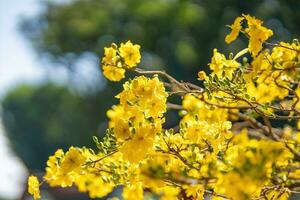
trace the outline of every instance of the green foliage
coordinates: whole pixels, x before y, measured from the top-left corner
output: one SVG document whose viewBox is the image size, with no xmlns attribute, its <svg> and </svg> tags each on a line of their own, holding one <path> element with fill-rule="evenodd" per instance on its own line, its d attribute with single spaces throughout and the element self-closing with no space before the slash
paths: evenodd
<svg viewBox="0 0 300 200">
<path fill-rule="evenodd" d="M 23 21 L 23 30 L 33 42 L 39 53 L 46 54 L 55 61 L 61 62 L 72 68 L 69 62 L 73 62 L 85 52 L 93 52 L 98 56 L 102 54 L 102 47 L 111 43 L 130 40 L 141 45 L 149 54 L 143 58 L 147 65 L 170 66 L 173 73 L 180 78 L 189 78 L 207 62 L 212 53 L 212 48 L 217 45 L 222 51 L 234 51 L 245 44 L 240 40 L 230 47 L 226 47 L 223 37 L 228 30 L 224 27 L 236 17 L 242 13 L 249 13 L 265 20 L 268 26 L 274 30 L 280 30 L 280 35 L 273 36 L 274 40 L 283 40 L 290 39 L 299 33 L 299 22 L 300 14 L 296 11 L 300 6 L 299 0 L 274 0 L 266 1 L 254 0 L 250 1 L 228 0 L 203 1 L 197 0 L 134 0 L 74 0 L 67 3 L 55 3 L 47 0 L 45 4 L 46 9 L 37 17 Z"/>
<path fill-rule="evenodd" d="M 116 140 L 116 139 L 113 133 L 110 129 L 107 129 L 103 138 L 103 141 L 99 141 L 98 137 L 97 136 L 93 136 L 93 140 L 100 152 L 106 154 L 111 153 L 115 151 L 116 151 L 116 145 L 117 147 Z"/>
<path fill-rule="evenodd" d="M 102 136 L 105 131 L 106 125 L 101 125 L 101 122 L 105 121 L 105 114 L 103 110 L 108 110 L 110 102 L 104 96 L 111 96 L 109 90 L 105 90 L 96 95 L 91 95 L 81 96 L 73 93 L 63 87 L 50 84 L 46 84 L 38 87 L 21 86 L 13 90 L 5 97 L 2 105 L 3 109 L 3 123 L 13 148 L 30 170 L 39 170 L 44 168 L 47 159 L 57 148 L 61 148 L 65 149 L 71 145 L 83 145 L 94 146 L 91 140 L 93 135 Z M 98 102 L 102 102 L 100 106 Z M 95 109 L 95 105 L 99 106 Z"/>
</svg>

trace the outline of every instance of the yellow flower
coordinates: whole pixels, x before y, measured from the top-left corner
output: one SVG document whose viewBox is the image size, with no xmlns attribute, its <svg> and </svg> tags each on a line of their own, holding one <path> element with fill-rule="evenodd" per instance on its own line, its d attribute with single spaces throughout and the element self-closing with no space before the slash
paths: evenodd
<svg viewBox="0 0 300 200">
<path fill-rule="evenodd" d="M 103 73 L 105 77 L 111 81 L 115 81 L 115 82 L 119 81 L 125 77 L 125 69 L 118 67 L 117 67 L 110 65 L 106 65 L 104 66 L 103 67 Z"/>
<path fill-rule="evenodd" d="M 149 123 L 144 123 L 146 124 L 141 125 L 141 127 L 137 127 L 135 131 L 137 131 L 136 132 L 130 140 L 126 141 L 122 147 L 121 146 L 120 150 L 123 154 L 123 157 L 127 160 L 132 163 L 136 163 L 140 161 L 145 158 L 147 154 L 151 149 L 153 145 L 154 140 L 154 136 L 156 132 L 155 127 Z"/>
<path fill-rule="evenodd" d="M 104 50 L 104 56 L 102 60 L 102 62 L 106 65 L 115 65 L 117 60 L 117 56 L 116 58 L 117 53 L 116 49 L 112 47 L 105 47 Z"/>
<path fill-rule="evenodd" d="M 48 161 L 47 162 L 46 173 L 44 177 L 44 178 L 52 187 L 56 186 L 67 187 L 71 187 L 76 180 L 80 174 L 85 174 L 86 172 L 83 167 L 86 162 L 87 158 L 94 160 L 95 159 L 91 153 L 85 149 L 86 148 L 81 149 L 74 147 L 70 147 L 68 151 L 64 154 L 63 150 L 59 150 L 52 156 L 50 156 Z"/>
<path fill-rule="evenodd" d="M 83 156 L 79 149 L 74 147 L 70 147 L 69 151 L 66 153 L 61 162 L 61 167 L 62 171 L 67 173 L 73 171 L 75 171 L 81 168 L 84 163 L 86 159 L 85 156 Z"/>
<path fill-rule="evenodd" d="M 210 69 L 219 77 L 221 77 L 223 73 L 224 70 L 225 74 L 225 75 L 231 78 L 232 76 L 233 71 L 238 67 L 240 66 L 240 63 L 232 59 L 226 59 L 225 55 L 219 53 L 217 49 L 214 49 L 213 52 L 213 56 L 209 65 Z"/>
<path fill-rule="evenodd" d="M 141 181 L 130 185 L 126 185 L 128 186 L 124 187 L 122 195 L 125 200 L 142 200 L 143 198 L 143 189 Z"/>
<path fill-rule="evenodd" d="M 125 43 L 126 44 L 122 43 L 119 49 L 116 44 L 112 44 L 111 47 L 105 47 L 104 50 L 104 56 L 102 59 L 102 67 L 104 76 L 111 81 L 119 81 L 125 77 L 125 69 L 129 69 L 135 67 L 139 63 L 141 58 L 140 51 L 140 46 L 136 44 L 132 44 L 130 40 Z"/>
<path fill-rule="evenodd" d="M 197 99 L 197 95 L 188 94 L 184 96 L 182 103 L 183 108 L 187 111 L 187 113 L 183 118 L 182 122 L 185 122 L 194 121 L 195 117 L 196 117 L 201 121 L 206 121 L 210 123 L 217 123 L 225 121 L 228 117 L 228 109 L 216 108 L 214 110 L 210 109 L 210 107 L 202 101 L 200 99 L 200 95 Z M 207 98 L 205 94 L 203 98 Z"/>
<path fill-rule="evenodd" d="M 204 121 L 189 121 L 188 125 L 185 131 L 186 135 L 186 138 L 196 143 L 197 143 L 202 140 L 202 139 L 207 137 L 208 131 L 208 123 Z"/>
<path fill-rule="evenodd" d="M 198 80 L 205 80 L 207 77 L 206 73 L 203 71 L 199 71 L 198 74 Z"/>
<path fill-rule="evenodd" d="M 227 35 L 225 39 L 226 43 L 228 43 L 228 44 L 235 40 L 238 36 L 241 29 L 242 29 L 242 25 L 241 24 L 244 19 L 244 17 L 237 17 L 232 25 L 230 26 L 232 30 L 230 33 L 230 34 Z"/>
<path fill-rule="evenodd" d="M 260 103 L 272 102 L 273 101 L 277 99 L 282 99 L 288 95 L 288 90 L 279 87 L 274 83 L 267 84 L 263 82 L 261 83 L 256 83 L 256 87 L 255 84 L 250 82 L 250 83 L 247 84 L 247 90 L 249 95 L 250 93 L 250 96 L 255 97 L 256 101 Z"/>
<path fill-rule="evenodd" d="M 125 44 L 121 43 L 121 45 L 119 49 L 121 57 L 124 58 L 126 66 L 124 66 L 124 67 L 129 69 L 134 67 L 139 63 L 140 63 L 141 56 L 140 53 L 140 46 L 136 44 L 134 45 L 130 42 L 132 41 L 127 41 Z"/>
<path fill-rule="evenodd" d="M 200 96 L 198 99 L 197 96 L 198 95 L 188 94 L 184 96 L 182 103 L 183 108 L 188 111 L 191 112 L 197 112 L 202 106 L 203 108 L 203 103 L 200 99 Z"/>
<path fill-rule="evenodd" d="M 70 174 L 62 171 L 60 164 L 62 159 L 64 156 L 65 155 L 62 149 L 58 149 L 53 156 L 50 156 L 47 162 L 46 173 L 44 177 L 44 179 L 48 182 L 50 186 L 55 187 L 55 186 L 68 187 L 72 186 L 74 179 L 73 174 Z"/>
<path fill-rule="evenodd" d="M 113 186 L 111 184 L 105 183 L 104 183 L 100 174 L 98 175 L 90 173 L 89 173 L 78 176 L 75 182 L 76 186 L 77 186 L 79 191 L 82 192 L 88 192 L 90 197 L 93 198 L 100 198 L 104 197 L 108 194 L 113 190 Z"/>
<path fill-rule="evenodd" d="M 187 197 L 193 197 L 193 199 L 203 200 L 204 199 L 203 195 L 204 197 L 204 190 L 203 185 L 197 184 L 195 185 L 185 185 L 184 188 L 186 191 Z"/>
<path fill-rule="evenodd" d="M 176 200 L 180 199 L 178 197 L 179 192 L 180 194 L 180 189 L 178 187 L 174 187 L 166 185 L 167 186 L 160 187 L 156 189 L 158 194 L 162 194 L 161 198 L 159 199 L 162 200 Z"/>
<path fill-rule="evenodd" d="M 60 168 L 55 174 L 51 174 L 53 175 L 48 181 L 51 187 L 59 186 L 64 188 L 65 187 L 70 187 L 72 186 L 75 179 L 75 174 L 73 172 L 69 173 L 64 173 Z M 46 171 L 47 172 L 48 172 L 47 168 Z"/>
<path fill-rule="evenodd" d="M 30 176 L 28 179 L 28 190 L 29 194 L 33 195 L 33 196 L 35 200 L 40 198 L 40 191 L 39 187 L 40 185 L 38 180 L 36 176 Z"/>
<path fill-rule="evenodd" d="M 270 62 L 270 60 L 272 60 L 268 51 L 262 51 L 258 56 L 254 57 L 252 62 L 251 63 L 252 69 L 253 67 L 253 73 L 252 71 L 253 76 L 257 76 L 255 75 L 260 74 L 264 71 L 265 71 L 269 73 L 272 68 L 272 66 Z"/>
<path fill-rule="evenodd" d="M 109 128 L 112 128 L 116 126 L 114 125 L 117 125 L 118 120 L 123 117 L 127 115 L 125 115 L 124 107 L 121 105 L 115 105 L 109 110 L 108 110 L 106 114 L 109 119 Z"/>
<path fill-rule="evenodd" d="M 293 43 L 291 44 L 283 42 L 280 42 L 279 46 L 273 48 L 272 51 L 271 58 L 275 61 L 279 63 L 286 61 L 291 61 L 299 59 L 300 57 L 299 53 L 300 49 L 300 44 Z"/>
<path fill-rule="evenodd" d="M 249 43 L 248 47 L 253 56 L 255 56 L 261 51 L 263 42 L 265 42 L 268 38 L 272 36 L 273 34 L 272 30 L 268 29 L 267 28 L 262 26 L 262 21 L 253 17 L 249 15 L 243 15 L 247 21 L 248 25 L 248 28 L 245 29 L 245 31 L 249 36 Z"/>
<path fill-rule="evenodd" d="M 156 77 L 152 78 L 148 78 L 144 76 L 139 76 L 131 81 L 127 81 L 123 86 L 124 90 L 116 97 L 120 98 L 120 102 L 124 107 L 124 111 L 129 112 L 136 113 L 137 110 L 143 111 L 146 118 L 150 117 L 155 118 L 161 117 L 166 111 L 166 103 L 168 94 L 165 90 L 163 83 Z"/>
<path fill-rule="evenodd" d="M 117 139 L 125 140 L 126 139 L 130 137 L 130 130 L 129 123 L 123 119 L 118 119 L 120 120 L 117 120 L 115 125 L 114 128 L 114 133 Z"/>
</svg>

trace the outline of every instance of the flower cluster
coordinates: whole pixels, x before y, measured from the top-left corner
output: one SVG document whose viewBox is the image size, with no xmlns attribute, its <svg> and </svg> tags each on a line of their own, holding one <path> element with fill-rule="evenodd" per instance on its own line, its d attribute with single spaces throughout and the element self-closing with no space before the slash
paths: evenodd
<svg viewBox="0 0 300 200">
<path fill-rule="evenodd" d="M 263 21 L 260 20 L 253 17 L 249 15 L 244 15 L 241 17 L 236 18 L 236 19 L 231 27 L 232 30 L 230 34 L 226 36 L 225 40 L 227 43 L 231 43 L 233 41 L 238 37 L 240 31 L 246 34 L 249 38 L 249 50 L 253 56 L 255 56 L 261 51 L 263 42 L 265 42 L 268 38 L 272 36 L 273 34 L 272 30 L 269 29 L 263 26 L 262 25 Z M 244 29 L 243 30 L 242 23 L 245 19 L 247 22 L 248 28 Z"/>
<path fill-rule="evenodd" d="M 130 69 L 136 67 L 140 62 L 141 57 L 140 52 L 140 46 L 135 44 L 132 44 L 131 41 L 127 41 L 124 45 L 122 42 L 119 48 L 116 44 L 112 44 L 111 47 L 105 47 L 104 50 L 104 56 L 102 60 L 102 67 L 104 76 L 111 81 L 119 81 L 125 77 L 125 71 L 126 69 Z"/>
<path fill-rule="evenodd" d="M 265 42 L 274 33 L 262 25 L 263 22 L 249 15 L 244 15 L 237 18 L 231 26 L 232 32 L 224 38 L 227 43 L 234 41 L 243 32 L 249 39 L 249 47 L 227 57 L 215 48 L 209 66 L 211 73 L 207 75 L 203 70 L 198 73 L 198 80 L 203 81 L 204 88 L 188 82 L 179 81 L 163 71 L 146 71 L 134 67 L 140 62 L 139 46 L 128 42 L 119 46 L 114 44 L 105 50 L 102 65 L 104 75 L 111 81 L 118 81 L 125 77 L 125 70 L 135 68 L 135 72 L 142 75 L 134 77 L 123 84 L 123 89 L 116 97 L 120 102 L 107 111 L 109 125 L 102 142 L 97 137 L 93 138 L 97 147 L 97 151 L 88 148 L 70 147 L 68 151 L 58 150 L 48 159 L 44 181 L 51 186 L 69 187 L 75 185 L 80 192 L 87 192 L 91 198 L 103 197 L 112 192 L 115 187 L 123 186 L 122 198 L 126 200 L 152 198 L 166 200 L 181 199 L 246 200 L 251 199 L 286 200 L 295 193 L 299 193 L 300 183 L 300 70 L 300 44 L 297 40 L 272 44 Z M 28 180 L 28 191 L 35 199 L 39 199 L 39 180 L 31 175 Z M 178 110 L 180 120 L 172 119 L 173 127 L 165 125 L 166 112 L 171 109 Z M 247 27 L 243 28 L 243 21 L 247 21 Z"/>
<path fill-rule="evenodd" d="M 144 76 L 141 76 L 125 83 L 123 87 L 123 91 L 116 97 L 120 99 L 120 104 L 113 107 L 113 109 L 109 110 L 107 114 L 110 120 L 109 126 L 112 130 L 118 143 L 122 144 L 120 150 L 123 154 L 125 159 L 132 162 L 136 162 L 144 158 L 148 151 L 153 146 L 154 136 L 162 130 L 162 125 L 164 121 L 163 115 L 166 111 L 166 103 L 168 94 L 165 90 L 163 83 L 156 76 L 150 79 Z"/>
</svg>

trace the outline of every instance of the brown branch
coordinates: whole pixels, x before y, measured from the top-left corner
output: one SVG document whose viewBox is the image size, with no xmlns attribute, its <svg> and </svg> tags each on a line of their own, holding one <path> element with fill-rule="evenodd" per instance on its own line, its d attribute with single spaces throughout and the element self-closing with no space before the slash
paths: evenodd
<svg viewBox="0 0 300 200">
<path fill-rule="evenodd" d="M 113 155 L 114 154 L 118 152 L 117 150 L 115 151 L 113 151 L 96 160 L 90 161 L 89 161 L 84 165 L 93 164 L 99 162 L 104 159 L 108 157 Z"/>
<path fill-rule="evenodd" d="M 172 83 L 176 84 L 179 88 L 184 90 L 185 91 L 189 89 L 187 88 L 183 85 L 183 84 L 178 81 L 173 77 L 167 73 L 163 71 L 156 70 L 150 71 L 143 70 L 139 68 L 136 68 L 134 71 L 140 74 L 157 74 L 161 75 L 165 77 Z"/>
<path fill-rule="evenodd" d="M 180 105 L 175 104 L 171 103 L 168 102 L 167 104 L 167 108 L 170 109 L 179 110 L 183 110 L 183 107 Z"/>
<path fill-rule="evenodd" d="M 295 51 L 299 53 L 300 53 L 300 50 L 296 49 L 281 45 L 282 44 L 275 44 L 267 42 L 264 42 L 265 44 L 271 46 L 276 47 L 280 47 L 285 48 L 290 50 Z"/>
<path fill-rule="evenodd" d="M 222 105 L 210 102 L 208 100 L 207 101 L 203 95 L 200 99 L 199 97 L 200 100 L 209 105 L 214 106 L 219 108 L 230 109 L 249 109 L 252 107 L 248 106 L 240 106 L 242 105 L 232 106 Z"/>
</svg>

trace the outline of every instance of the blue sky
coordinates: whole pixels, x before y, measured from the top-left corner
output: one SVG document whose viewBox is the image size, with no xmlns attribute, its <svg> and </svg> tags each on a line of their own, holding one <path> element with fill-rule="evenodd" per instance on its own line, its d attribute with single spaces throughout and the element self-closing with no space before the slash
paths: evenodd
<svg viewBox="0 0 300 200">
<path fill-rule="evenodd" d="M 9 88 L 13 87 L 17 84 L 23 82 L 28 81 L 32 82 L 37 81 L 42 77 L 44 72 L 41 67 L 39 67 L 40 64 L 29 44 L 22 36 L 18 29 L 18 23 L 19 19 L 23 16 L 28 16 L 36 14 L 40 9 L 39 5 L 38 0 L 2 0 L 0 3 L 0 24 L 1 28 L 0 33 L 0 94 L 1 97 Z"/>
</svg>

